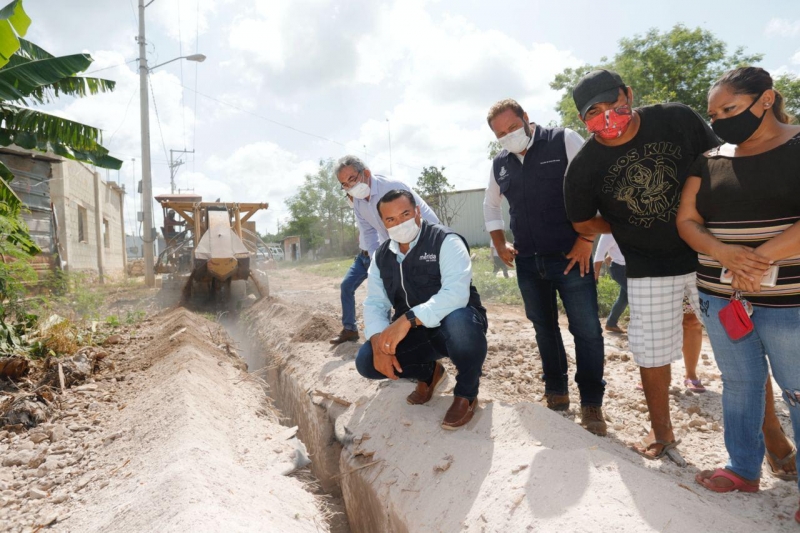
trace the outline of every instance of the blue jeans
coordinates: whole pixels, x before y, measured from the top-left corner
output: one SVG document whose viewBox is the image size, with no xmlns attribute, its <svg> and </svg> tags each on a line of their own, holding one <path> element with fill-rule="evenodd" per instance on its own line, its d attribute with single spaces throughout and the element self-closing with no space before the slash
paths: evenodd
<svg viewBox="0 0 800 533">
<path fill-rule="evenodd" d="M 617 326 L 619 318 L 622 314 L 628 305 L 627 279 L 625 266 L 612 262 L 609 269 L 610 274 L 612 278 L 620 287 L 620 292 L 615 302 L 612 307 L 609 315 L 606 321 L 606 326 Z"/>
<path fill-rule="evenodd" d="M 370 258 L 362 253 L 359 253 L 343 279 L 340 286 L 342 310 L 342 322 L 344 330 L 357 331 L 356 319 L 355 292 L 367 277 L 368 270 L 370 263 Z"/>
<path fill-rule="evenodd" d="M 605 384 L 603 377 L 604 361 L 604 344 L 598 315 L 597 290 L 592 271 L 582 278 L 576 264 L 565 277 L 563 273 L 570 261 L 562 254 L 516 257 L 517 279 L 524 303 L 526 315 L 533 324 L 542 361 L 545 378 L 545 393 L 568 394 L 568 369 L 566 355 L 558 322 L 557 293 L 562 299 L 569 322 L 569 330 L 575 339 L 576 361 L 577 370 L 574 378 L 581 393 L 581 405 L 586 406 L 602 406 Z"/>
<path fill-rule="evenodd" d="M 728 299 L 710 296 L 700 293 L 701 312 L 722 378 L 723 386 L 722 404 L 723 408 L 725 445 L 729 455 L 728 469 L 747 479 L 759 479 L 765 448 L 762 428 L 765 404 L 765 384 L 769 374 L 767 358 L 773 375 L 783 393 L 783 399 L 788 405 L 796 443 L 800 447 L 800 352 L 800 307 L 779 308 L 755 307 L 751 319 L 755 328 L 752 332 L 737 341 L 732 341 L 727 335 L 718 318 L 719 310 L 729 303 Z"/>
<path fill-rule="evenodd" d="M 457 373 L 454 395 L 465 398 L 471 401 L 477 397 L 482 368 L 487 352 L 487 342 L 486 338 L 487 322 L 483 315 L 470 306 L 453 311 L 442 320 L 439 327 L 433 328 L 418 327 L 410 329 L 407 335 L 397 346 L 395 354 L 403 371 L 397 374 L 400 378 L 421 381 L 427 381 L 431 379 L 435 366 L 435 361 L 444 357 L 449 357 L 457 369 Z M 356 358 L 356 367 L 360 375 L 369 379 L 387 379 L 374 366 L 372 345 L 368 340 L 360 349 Z"/>
</svg>

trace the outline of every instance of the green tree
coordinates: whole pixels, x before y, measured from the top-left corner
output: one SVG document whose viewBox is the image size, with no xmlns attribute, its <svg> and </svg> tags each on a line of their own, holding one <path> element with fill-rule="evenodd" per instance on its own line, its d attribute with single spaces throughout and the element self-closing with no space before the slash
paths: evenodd
<svg viewBox="0 0 800 533">
<path fill-rule="evenodd" d="M 290 219 L 282 231 L 282 235 L 299 235 L 305 244 L 304 249 L 315 250 L 325 247 L 328 253 L 335 251 L 342 253 L 350 252 L 355 245 L 354 215 L 353 210 L 346 201 L 346 197 L 333 173 L 334 160 L 320 161 L 320 167 L 316 173 L 306 175 L 303 184 L 295 195 L 289 198 L 286 202 L 290 212 Z"/>
<path fill-rule="evenodd" d="M 502 151 L 502 147 L 499 142 L 500 141 L 490 141 L 487 146 L 487 153 L 488 159 L 492 160 Z"/>
<path fill-rule="evenodd" d="M 706 115 L 707 92 L 714 81 L 725 71 L 740 65 L 758 63 L 764 56 L 760 54 L 747 55 L 741 47 L 728 54 L 728 45 L 709 31 L 701 28 L 689 29 L 679 23 L 666 33 L 653 28 L 645 34 L 623 39 L 619 43 L 620 49 L 613 59 L 602 58 L 599 64 L 566 69 L 556 77 L 550 85 L 552 89 L 564 91 L 556 108 L 561 118 L 561 125 L 587 135 L 586 129 L 579 117 L 572 98 L 572 90 L 583 75 L 594 69 L 607 68 L 618 72 L 626 84 L 633 88 L 635 105 L 646 105 L 665 102 L 679 102 L 691 107 L 702 116 Z"/>
<path fill-rule="evenodd" d="M 787 112 L 794 117 L 794 123 L 797 123 L 800 116 L 800 77 L 787 74 L 783 74 L 773 78 L 774 86 L 783 96 Z"/>
<path fill-rule="evenodd" d="M 437 215 L 441 222 L 446 226 L 450 226 L 459 213 L 464 201 L 459 202 L 453 197 L 454 187 L 448 180 L 444 174 L 445 167 L 438 168 L 434 166 L 432 167 L 424 167 L 422 172 L 418 179 L 414 190 L 424 199 Z"/>
</svg>

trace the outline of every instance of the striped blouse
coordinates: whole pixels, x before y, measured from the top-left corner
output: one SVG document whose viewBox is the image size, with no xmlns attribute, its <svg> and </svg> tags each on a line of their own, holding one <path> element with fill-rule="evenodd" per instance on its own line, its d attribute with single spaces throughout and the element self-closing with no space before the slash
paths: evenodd
<svg viewBox="0 0 800 533">
<path fill-rule="evenodd" d="M 732 158 L 720 155 L 717 148 L 699 157 L 688 175 L 701 177 L 701 185 L 697 195 L 697 210 L 704 219 L 708 230 L 724 243 L 757 247 L 778 235 L 800 220 L 800 133 L 782 145 L 760 154 Z M 754 305 L 773 307 L 800 307 L 800 254 L 775 262 L 779 269 L 776 287 L 762 287 L 761 293 L 743 294 Z M 700 254 L 697 276 L 698 289 L 705 294 L 729 298 L 733 291 L 729 284 L 720 283 L 722 265 L 708 255 Z"/>
</svg>

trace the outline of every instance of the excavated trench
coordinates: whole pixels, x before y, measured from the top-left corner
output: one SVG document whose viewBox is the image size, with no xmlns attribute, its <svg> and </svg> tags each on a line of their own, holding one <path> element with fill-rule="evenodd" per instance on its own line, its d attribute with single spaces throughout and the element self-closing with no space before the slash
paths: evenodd
<svg viewBox="0 0 800 533">
<path fill-rule="evenodd" d="M 524 402 L 510 404 L 484 402 L 469 425 L 458 432 L 445 432 L 440 429 L 441 417 L 449 404 L 447 391 L 424 406 L 406 406 L 408 384 L 400 382 L 368 382 L 357 375 L 353 362 L 359 345 L 347 342 L 333 349 L 326 341 L 340 328 L 334 315 L 319 308 L 273 298 L 261 300 L 241 314 L 231 333 L 239 342 L 250 370 L 264 378 L 269 386 L 269 396 L 285 418 L 282 423 L 299 428 L 298 435 L 309 451 L 311 472 L 335 508 L 344 509 L 339 523 L 331 523 L 331 531 L 361 533 L 540 531 L 596 531 L 599 515 L 620 532 L 679 530 L 690 532 L 720 528 L 741 533 L 759 529 L 756 521 L 736 516 L 736 502 L 717 502 L 711 507 L 679 484 L 643 465 L 641 460 L 611 440 L 598 438 L 540 405 Z"/>
<path fill-rule="evenodd" d="M 298 427 L 298 437 L 307 447 L 311 460 L 310 471 L 334 516 L 328 521 L 332 533 L 375 533 L 385 531 L 404 533 L 409 531 L 404 522 L 386 511 L 389 505 L 358 475 L 350 475 L 370 462 L 363 456 L 355 456 L 347 449 L 355 440 L 341 425 L 337 428 L 337 419 L 349 408 L 350 402 L 314 389 L 289 367 L 288 362 L 293 359 L 292 346 L 298 344 L 305 348 L 328 337 L 331 330 L 326 320 L 316 316 L 309 317 L 303 310 L 290 312 L 283 304 L 265 300 L 240 315 L 239 320 L 223 322 L 229 334 L 237 341 L 240 354 L 248 366 L 248 371 L 264 379 L 269 386 L 268 395 L 281 415 L 283 425 Z M 332 352 L 338 360 L 352 362 L 359 345 L 347 342 Z M 266 323 L 271 326 L 267 332 L 263 327 Z"/>
</svg>

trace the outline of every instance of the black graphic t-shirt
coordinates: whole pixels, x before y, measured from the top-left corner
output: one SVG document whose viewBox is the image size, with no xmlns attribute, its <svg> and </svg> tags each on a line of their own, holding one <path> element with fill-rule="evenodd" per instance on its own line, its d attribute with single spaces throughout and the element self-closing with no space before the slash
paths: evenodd
<svg viewBox="0 0 800 533">
<path fill-rule="evenodd" d="M 699 155 L 719 144 L 716 136 L 704 120 L 690 108 L 681 104 L 660 104 L 637 109 L 641 119 L 639 131 L 630 142 L 614 147 L 602 146 L 592 136 L 572 160 L 565 178 L 565 199 L 568 218 L 575 223 L 591 219 L 599 212 L 611 226 L 612 233 L 626 261 L 627 276 L 632 278 L 676 276 L 696 271 L 697 255 L 679 236 L 675 221 L 681 190 L 690 167 Z"/>
</svg>

